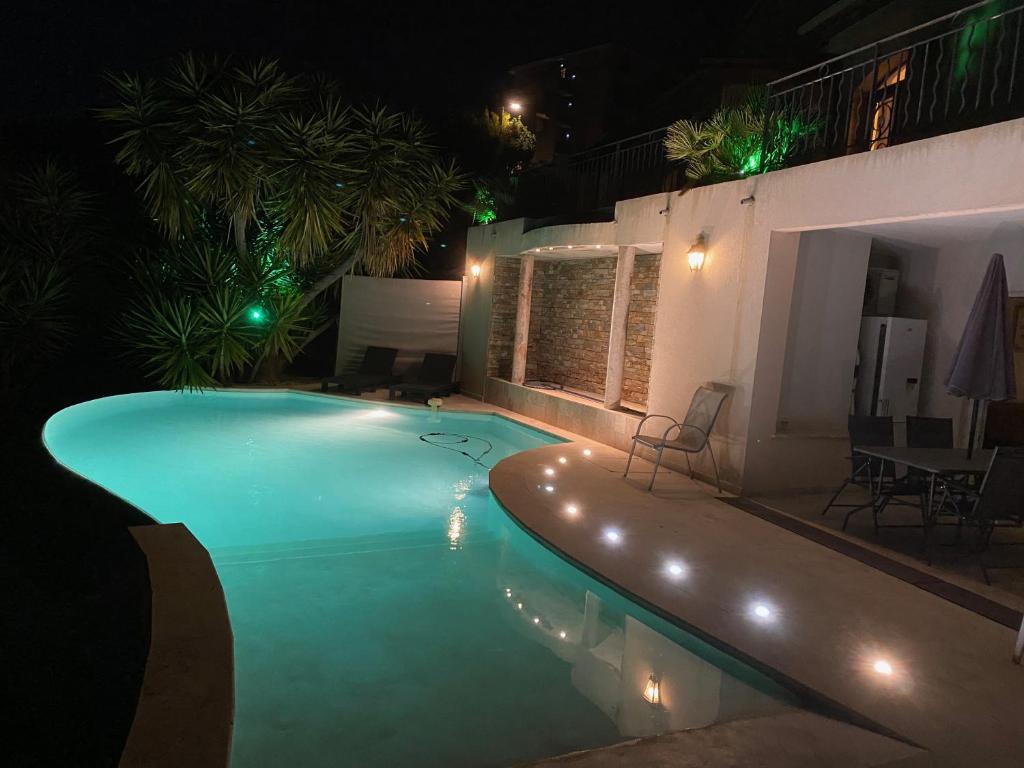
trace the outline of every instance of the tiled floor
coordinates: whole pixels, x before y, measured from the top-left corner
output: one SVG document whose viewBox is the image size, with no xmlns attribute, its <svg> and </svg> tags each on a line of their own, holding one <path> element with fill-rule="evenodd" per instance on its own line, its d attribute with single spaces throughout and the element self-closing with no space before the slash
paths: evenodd
<svg viewBox="0 0 1024 768">
<path fill-rule="evenodd" d="M 992 596 L 1020 609 L 1024 609 L 1024 545 L 1024 530 L 1008 528 L 998 530 L 993 538 L 994 545 L 984 554 L 986 566 L 998 565 L 1010 567 L 989 567 L 992 588 L 986 588 L 975 547 L 974 531 L 966 529 L 957 543 L 955 526 L 941 526 L 934 531 L 929 549 L 931 570 L 942 577 Z M 863 510 L 853 515 L 846 531 L 848 535 L 879 551 L 901 559 L 917 568 L 927 567 L 920 528 L 884 528 L 875 533 L 872 523 L 870 510 Z M 832 494 L 790 494 L 775 496 L 755 497 L 755 501 L 831 530 L 839 531 L 848 509 L 834 508 L 821 515 Z M 920 522 L 918 510 L 907 507 L 889 506 L 879 522 L 894 524 L 915 524 Z M 864 491 L 855 488 L 845 492 L 842 498 L 843 503 L 864 503 L 868 497 Z"/>
</svg>

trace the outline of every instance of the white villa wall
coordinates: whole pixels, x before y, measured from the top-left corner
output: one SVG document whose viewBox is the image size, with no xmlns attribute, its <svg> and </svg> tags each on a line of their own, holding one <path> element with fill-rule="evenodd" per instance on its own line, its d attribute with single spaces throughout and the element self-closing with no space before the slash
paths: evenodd
<svg viewBox="0 0 1024 768">
<path fill-rule="evenodd" d="M 845 469 L 846 440 L 835 437 L 778 435 L 776 426 L 782 394 L 785 353 L 800 238 L 786 233 L 1024 208 L 1024 120 L 1018 120 L 697 189 L 621 202 L 616 208 L 616 242 L 653 242 L 654 222 L 664 221 L 663 252 L 649 398 L 649 412 L 683 414 L 695 387 L 706 381 L 720 381 L 734 388 L 713 439 L 727 483 L 748 493 L 834 485 Z M 469 328 L 490 316 L 484 273 L 476 290 L 467 291 L 464 359 L 486 368 L 486 330 Z M 468 259 L 491 259 L 500 238 L 489 226 L 470 230 Z M 707 236 L 707 258 L 702 272 L 691 274 L 686 264 L 686 250 L 701 231 Z M 522 238 L 503 244 L 510 256 L 524 251 Z M 544 235 L 537 229 L 530 239 L 539 248 Z M 740 202 L 752 194 L 754 203 Z"/>
<path fill-rule="evenodd" d="M 813 231 L 801 233 L 787 336 L 777 427 L 778 433 L 845 437 L 855 370 L 864 288 L 871 245 L 871 236 L 862 232 L 840 231 Z"/>
</svg>

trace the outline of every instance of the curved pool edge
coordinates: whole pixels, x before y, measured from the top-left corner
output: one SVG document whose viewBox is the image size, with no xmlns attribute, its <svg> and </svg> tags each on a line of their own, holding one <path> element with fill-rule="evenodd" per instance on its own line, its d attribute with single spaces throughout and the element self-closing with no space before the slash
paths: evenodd
<svg viewBox="0 0 1024 768">
<path fill-rule="evenodd" d="M 209 553 L 184 524 L 172 523 L 131 528 L 131 533 L 146 556 L 149 567 L 152 596 L 150 648 L 136 711 L 119 763 L 120 768 L 174 768 L 185 765 L 200 768 L 226 768 L 230 759 L 235 699 L 234 690 L 233 636 L 223 589 Z"/>
<path fill-rule="evenodd" d="M 134 715 L 118 762 L 119 768 L 175 768 L 184 764 L 202 768 L 224 768 L 229 764 L 234 712 L 233 636 L 223 588 L 207 550 L 183 523 L 158 521 L 144 509 L 109 488 L 68 465 L 58 457 L 47 440 L 47 429 L 58 416 L 85 404 L 142 394 L 130 393 L 96 398 L 61 409 L 47 419 L 39 436 L 43 446 L 60 471 L 76 477 L 138 513 L 148 523 L 127 528 L 147 562 L 150 592 L 149 645 Z"/>
<path fill-rule="evenodd" d="M 159 521 L 148 511 L 66 463 L 55 452 L 48 437 L 54 423 L 69 412 L 103 402 L 168 395 L 169 390 L 149 390 L 94 398 L 62 408 L 45 421 L 39 439 L 56 466 L 137 512 L 148 524 L 127 528 L 146 558 L 150 574 L 150 643 L 135 712 L 118 765 L 122 768 L 174 768 L 185 764 L 199 768 L 226 768 L 230 762 L 235 701 L 233 633 L 222 584 L 208 551 L 184 523 Z M 413 403 L 371 400 L 288 388 L 231 387 L 192 393 L 197 395 L 292 396 L 333 400 L 339 407 L 404 409 L 423 413 L 427 407 Z M 569 439 L 567 433 L 539 426 L 530 420 L 484 407 L 479 409 L 445 408 L 443 413 L 482 418 L 495 418 L 564 442 Z"/>
<path fill-rule="evenodd" d="M 752 668 L 797 697 L 803 707 L 826 717 L 836 719 L 920 750 L 922 745 L 800 679 L 768 663 L 753 650 L 724 640 L 695 621 L 673 610 L 635 580 L 614 574 L 590 557 L 572 530 L 550 523 L 560 517 L 560 504 L 552 494 L 538 492 L 540 485 L 525 479 L 530 476 L 540 478 L 543 468 L 559 466 L 556 457 L 570 445 L 536 447 L 503 459 L 492 468 L 489 477 L 491 491 L 511 520 L 539 543 L 570 564 L 649 612 L 693 635 L 719 651 Z M 582 508 L 586 506 L 587 492 L 579 489 L 589 487 L 592 480 L 609 472 L 591 460 L 575 461 L 577 476 L 572 500 Z M 621 454 L 617 449 L 586 441 L 597 459 L 597 453 Z M 574 469 L 571 465 L 559 471 L 568 473 Z"/>
</svg>

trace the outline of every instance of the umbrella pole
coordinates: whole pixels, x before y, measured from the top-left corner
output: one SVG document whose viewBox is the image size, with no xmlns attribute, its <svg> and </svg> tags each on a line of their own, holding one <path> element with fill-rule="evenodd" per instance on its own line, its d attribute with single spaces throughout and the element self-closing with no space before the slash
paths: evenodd
<svg viewBox="0 0 1024 768">
<path fill-rule="evenodd" d="M 975 398 L 972 402 L 972 408 L 967 451 L 967 458 L 970 459 L 973 455 L 975 441 L 979 407 L 979 400 Z"/>
</svg>

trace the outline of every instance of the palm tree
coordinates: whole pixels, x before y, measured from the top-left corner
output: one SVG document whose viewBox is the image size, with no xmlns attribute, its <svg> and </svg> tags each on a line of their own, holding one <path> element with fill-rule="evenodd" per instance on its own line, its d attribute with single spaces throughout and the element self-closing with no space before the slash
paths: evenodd
<svg viewBox="0 0 1024 768">
<path fill-rule="evenodd" d="M 148 211 L 172 244 L 203 236 L 202 227 L 216 220 L 227 221 L 239 263 L 246 264 L 252 238 L 275 232 L 275 252 L 301 277 L 299 298 L 291 297 L 287 314 L 303 326 L 317 298 L 349 271 L 385 277 L 412 270 L 431 236 L 442 228 L 464 182 L 454 165 L 441 158 L 422 123 L 411 117 L 382 108 L 354 109 L 341 104 L 332 83 L 287 75 L 274 60 L 240 64 L 186 55 L 162 77 L 110 76 L 117 103 L 98 112 L 101 118 L 116 127 L 117 162 L 135 179 Z M 264 347 L 254 364 L 289 347 L 283 343 Z M 334 321 L 310 329 L 301 344 L 307 344 Z M 209 384 L 196 376 L 195 385 Z"/>
<path fill-rule="evenodd" d="M 0 390 L 5 392 L 27 383 L 40 365 L 57 356 L 71 341 L 72 322 L 68 308 L 71 276 L 75 268 L 92 256 L 95 232 L 89 223 L 93 212 L 93 196 L 81 189 L 73 175 L 52 161 L 47 162 L 3 181 L 0 202 Z"/>
<path fill-rule="evenodd" d="M 719 108 L 710 118 L 702 121 L 679 120 L 669 126 L 664 142 L 667 159 L 686 163 L 686 176 L 695 185 L 714 183 L 738 178 L 782 167 L 797 141 L 814 132 L 817 126 L 795 118 L 769 114 L 763 90 L 753 89 L 741 104 Z M 763 146 L 767 127 L 771 127 L 771 147 L 766 154 Z"/>
</svg>

